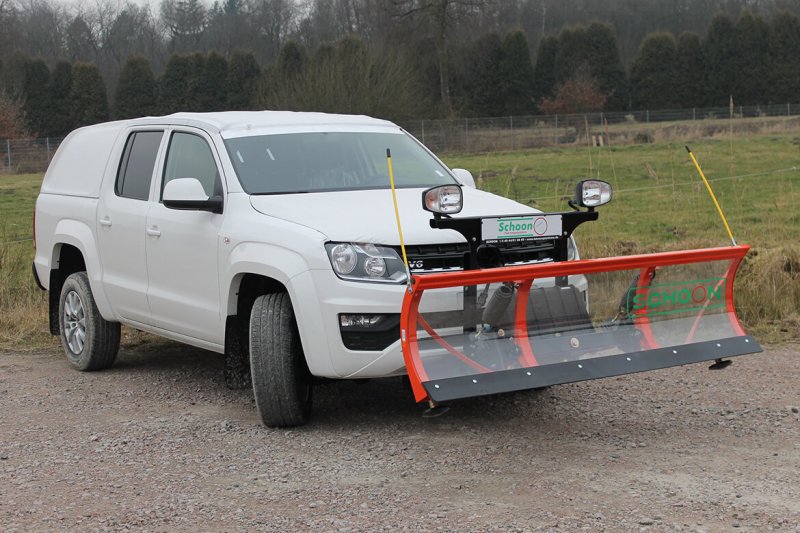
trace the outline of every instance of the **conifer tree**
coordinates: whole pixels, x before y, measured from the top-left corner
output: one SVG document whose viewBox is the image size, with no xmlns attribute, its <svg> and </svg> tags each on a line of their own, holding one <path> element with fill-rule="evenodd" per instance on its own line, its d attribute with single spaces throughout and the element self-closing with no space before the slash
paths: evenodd
<svg viewBox="0 0 800 533">
<path fill-rule="evenodd" d="M 706 105 L 713 106 L 727 106 L 731 96 L 737 88 L 737 72 L 740 53 L 739 40 L 733 21 L 726 15 L 720 14 L 715 16 L 709 24 L 703 44 L 703 53 L 706 70 Z"/>
<path fill-rule="evenodd" d="M 590 71 L 588 43 L 586 28 L 581 25 L 563 29 L 559 35 L 555 63 L 555 85 L 554 89 L 568 80 L 573 78 L 580 73 Z"/>
<path fill-rule="evenodd" d="M 772 18 L 770 25 L 770 54 L 771 58 L 769 79 L 771 100 L 776 103 L 792 103 L 800 100 L 800 18 L 786 12 L 781 12 Z"/>
<path fill-rule="evenodd" d="M 753 15 L 750 11 L 744 11 L 738 20 L 736 26 L 736 32 L 738 37 L 740 54 L 736 67 L 737 78 L 735 97 L 740 104 L 744 105 L 769 104 L 768 84 L 770 72 L 769 33 L 767 25 L 761 17 Z"/>
<path fill-rule="evenodd" d="M 704 105 L 705 91 L 705 69 L 700 38 L 696 33 L 684 32 L 679 37 L 677 42 L 674 81 L 675 99 L 679 107 L 684 108 L 700 107 Z"/>
<path fill-rule="evenodd" d="M 206 55 L 201 52 L 194 52 L 188 56 L 190 74 L 188 84 L 187 105 L 186 109 L 189 111 L 198 112 L 206 111 L 207 99 L 207 86 L 205 77 L 206 61 Z"/>
<path fill-rule="evenodd" d="M 501 78 L 500 66 L 503 56 L 503 42 L 497 33 L 490 33 L 481 37 L 470 46 L 469 51 L 470 61 L 467 67 L 466 82 L 466 88 L 469 113 L 474 116 L 481 116 L 486 117 L 503 115 L 503 102 L 498 93 L 498 82 Z"/>
<path fill-rule="evenodd" d="M 516 30 L 509 33 L 504 40 L 502 48 L 502 59 L 500 65 L 500 94 L 504 102 L 503 115 L 527 115 L 532 113 L 534 109 L 534 73 L 527 39 L 521 30 Z"/>
<path fill-rule="evenodd" d="M 227 92 L 228 62 L 224 57 L 215 51 L 211 51 L 208 55 L 205 62 L 203 76 L 204 83 L 201 100 L 201 106 L 204 111 L 221 111 L 226 109 L 227 101 Z"/>
<path fill-rule="evenodd" d="M 30 59 L 24 62 L 23 73 L 22 94 L 24 115 L 28 131 L 35 135 L 47 135 L 49 131 L 48 123 L 51 109 L 51 105 L 49 92 L 50 72 L 43 59 Z"/>
<path fill-rule="evenodd" d="M 71 63 L 64 61 L 58 61 L 55 66 L 50 79 L 49 94 L 51 108 L 46 135 L 51 136 L 63 136 L 70 132 L 74 128 L 70 111 L 70 95 L 72 83 L 72 67 Z"/>
<path fill-rule="evenodd" d="M 245 110 L 250 109 L 254 106 L 255 94 L 255 90 L 261 74 L 260 68 L 252 51 L 237 50 L 232 55 L 229 64 L 227 82 L 227 108 L 233 110 Z"/>
<path fill-rule="evenodd" d="M 73 65 L 72 74 L 72 84 L 70 98 L 73 119 L 75 127 L 79 127 L 107 121 L 109 117 L 109 112 L 106 88 L 97 65 L 88 63 L 77 62 Z"/>
<path fill-rule="evenodd" d="M 676 44 L 673 34 L 666 32 L 656 32 L 647 35 L 643 41 L 632 66 L 630 78 L 632 97 L 632 108 L 637 109 L 668 109 L 677 107 L 674 79 Z"/>
<path fill-rule="evenodd" d="M 299 77 L 303 72 L 306 62 L 306 51 L 304 47 L 298 43 L 290 40 L 285 43 L 279 52 L 276 64 L 277 68 L 277 74 L 286 80 L 290 80 Z M 346 38 L 337 44 L 337 48 L 352 48 L 353 51 L 360 54 L 361 50 L 357 49 L 357 45 L 352 42 L 348 42 Z"/>
<path fill-rule="evenodd" d="M 556 59 L 558 55 L 558 50 L 559 42 L 557 38 L 552 36 L 546 36 L 540 40 L 534 72 L 534 97 L 536 102 L 540 102 L 543 98 L 553 97 L 556 85 Z"/>
<path fill-rule="evenodd" d="M 121 71 L 115 93 L 115 117 L 121 119 L 153 115 L 157 113 L 157 88 L 155 79 L 149 62 L 143 56 L 132 56 L 127 59 Z"/>
<path fill-rule="evenodd" d="M 593 22 L 587 27 L 586 34 L 588 54 L 587 60 L 592 74 L 597 81 L 597 87 L 608 96 L 605 109 L 615 111 L 627 109 L 629 105 L 629 92 L 626 71 L 620 58 L 618 39 L 613 27 L 608 24 L 599 22 Z"/>
<path fill-rule="evenodd" d="M 169 59 L 163 74 L 159 81 L 159 91 L 158 105 L 161 113 L 167 114 L 192 110 L 191 93 L 191 84 L 193 76 L 192 62 L 189 56 L 180 54 L 173 54 Z"/>
<path fill-rule="evenodd" d="M 605 103 L 606 108 L 612 110 L 620 110 L 628 108 L 629 94 L 626 72 L 620 58 L 618 42 L 614 29 L 608 24 L 593 21 L 588 28 L 580 25 L 563 30 L 559 36 L 555 62 L 556 66 L 556 86 L 560 86 L 567 81 L 581 79 L 583 84 L 587 81 L 607 97 Z"/>
</svg>

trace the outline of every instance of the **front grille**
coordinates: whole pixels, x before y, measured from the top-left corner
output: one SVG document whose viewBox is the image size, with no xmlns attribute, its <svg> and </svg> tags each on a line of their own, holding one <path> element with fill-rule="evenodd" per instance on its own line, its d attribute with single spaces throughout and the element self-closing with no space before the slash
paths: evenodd
<svg viewBox="0 0 800 533">
<path fill-rule="evenodd" d="M 468 261 L 469 245 L 465 243 L 449 243 L 445 244 L 421 245 L 407 245 L 406 250 L 411 270 L 416 273 L 452 270 L 463 270 L 467 265 Z M 522 264 L 551 260 L 554 258 L 555 252 L 553 241 L 542 241 L 540 242 L 501 242 L 495 245 L 500 251 L 505 265 Z"/>
<path fill-rule="evenodd" d="M 469 250 L 469 245 L 466 243 L 448 243 L 446 244 L 420 245 L 412 245 L 406 246 L 406 251 L 412 272 L 438 271 L 445 270 L 459 270 L 464 269 L 467 264 L 467 257 Z"/>
</svg>

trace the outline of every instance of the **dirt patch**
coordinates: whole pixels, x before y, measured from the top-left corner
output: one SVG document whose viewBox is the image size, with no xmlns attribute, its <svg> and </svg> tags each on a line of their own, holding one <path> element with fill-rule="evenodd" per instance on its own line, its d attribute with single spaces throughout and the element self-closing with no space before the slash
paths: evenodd
<svg viewBox="0 0 800 533">
<path fill-rule="evenodd" d="M 73 372 L 57 350 L 32 354 L 0 353 L 0 521 L 5 531 L 53 530 L 80 531 L 152 530 L 476 531 L 593 530 L 697 531 L 800 531 L 800 369 L 797 346 L 771 347 L 764 354 L 739 358 L 727 370 L 713 372 L 697 365 L 459 403 L 442 418 L 425 419 L 399 380 L 335 383 L 317 388 L 312 424 L 289 432 L 261 426 L 249 391 L 227 391 L 222 381 L 222 360 L 218 355 L 165 342 L 124 349 L 113 370 L 95 373 Z"/>
</svg>

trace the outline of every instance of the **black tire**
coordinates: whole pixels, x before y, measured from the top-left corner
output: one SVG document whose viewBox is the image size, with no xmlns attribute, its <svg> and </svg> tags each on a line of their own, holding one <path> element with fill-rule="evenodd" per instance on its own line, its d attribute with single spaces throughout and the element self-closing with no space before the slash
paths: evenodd
<svg viewBox="0 0 800 533">
<path fill-rule="evenodd" d="M 95 303 L 87 274 L 83 271 L 69 275 L 62 286 L 59 302 L 59 333 L 69 363 L 78 370 L 85 371 L 101 370 L 112 366 L 119 350 L 120 338 L 120 323 L 105 320 L 100 314 Z"/>
<path fill-rule="evenodd" d="M 270 427 L 291 427 L 305 424 L 310 416 L 312 404 L 312 389 L 311 376 L 306 363 L 290 299 L 288 293 L 272 293 L 258 297 L 253 304 L 250 320 L 250 356 L 251 374 L 256 404 L 264 424 Z"/>
</svg>

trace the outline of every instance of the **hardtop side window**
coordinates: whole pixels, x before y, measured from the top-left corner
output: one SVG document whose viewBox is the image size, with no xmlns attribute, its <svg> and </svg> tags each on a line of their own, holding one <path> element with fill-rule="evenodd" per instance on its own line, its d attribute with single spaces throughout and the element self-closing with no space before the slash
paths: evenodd
<svg viewBox="0 0 800 533">
<path fill-rule="evenodd" d="M 149 192 L 158 151 L 164 131 L 137 131 L 131 133 L 128 138 L 119 167 L 115 187 L 115 193 L 119 196 L 132 199 L 145 200 L 149 199 Z"/>
<path fill-rule="evenodd" d="M 210 148 L 206 140 L 195 134 L 183 132 L 174 132 L 171 138 L 167 155 L 162 186 L 162 196 L 164 187 L 170 180 L 184 178 L 194 178 L 200 181 L 207 196 L 211 197 L 223 194 L 220 177 L 216 163 Z"/>
</svg>

